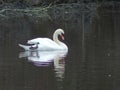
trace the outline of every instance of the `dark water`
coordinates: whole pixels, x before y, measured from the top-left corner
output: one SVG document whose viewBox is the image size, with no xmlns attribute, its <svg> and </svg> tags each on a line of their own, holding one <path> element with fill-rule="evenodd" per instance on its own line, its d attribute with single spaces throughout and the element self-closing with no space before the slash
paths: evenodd
<svg viewBox="0 0 120 90">
<path fill-rule="evenodd" d="M 0 90 L 119 90 L 120 88 L 120 34 L 120 12 L 117 10 L 107 10 L 101 9 L 97 12 L 97 15 L 89 13 L 82 12 L 79 17 L 71 17 L 73 18 L 68 20 L 62 19 L 41 21 L 37 20 L 33 22 L 25 17 L 21 18 L 17 18 L 7 19 L 5 21 L 1 21 L 0 26 L 1 31 L 0 34 L 0 41 L 1 39 L 0 48 Z M 19 46 L 18 48 L 18 43 L 25 43 L 29 39 L 40 37 L 47 37 L 52 38 L 53 31 L 58 28 L 62 28 L 65 32 L 65 42 L 69 48 L 68 53 L 66 57 L 62 58 L 58 56 L 53 58 L 52 61 L 40 63 L 37 61 L 43 56 L 44 60 L 47 58 L 46 54 L 40 54 L 42 53 L 37 52 L 25 53 Z M 21 57 L 21 52 L 22 54 L 23 57 Z M 60 55 L 62 54 L 57 54 Z"/>
</svg>

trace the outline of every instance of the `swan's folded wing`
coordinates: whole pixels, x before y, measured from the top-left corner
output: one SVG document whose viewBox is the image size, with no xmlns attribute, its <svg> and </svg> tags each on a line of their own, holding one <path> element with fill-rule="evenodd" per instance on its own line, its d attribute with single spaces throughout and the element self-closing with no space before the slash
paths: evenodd
<svg viewBox="0 0 120 90">
<path fill-rule="evenodd" d="M 56 44 L 57 43 L 52 40 L 48 38 L 35 38 L 37 39 L 28 40 L 27 44 L 28 43 L 29 44 L 34 44 L 39 43 L 39 48 L 44 49 L 42 50 L 47 49 L 51 49 L 56 47 L 58 50 L 59 46 L 60 45 Z"/>
<path fill-rule="evenodd" d="M 37 38 L 29 40 L 26 42 L 29 44 L 34 44 L 38 43 L 41 39 L 42 38 Z"/>
<path fill-rule="evenodd" d="M 40 43 L 41 46 L 44 46 L 42 47 L 47 49 L 48 47 L 48 49 L 51 48 L 51 49 L 56 47 L 57 48 L 60 46 L 55 42 L 52 40 L 48 38 L 45 38 L 41 39 L 39 43 Z"/>
<path fill-rule="evenodd" d="M 29 41 L 26 43 L 30 44 L 34 44 L 38 43 L 43 44 L 54 44 L 56 43 L 52 40 L 48 38 L 34 38 L 36 39 L 28 40 Z"/>
</svg>

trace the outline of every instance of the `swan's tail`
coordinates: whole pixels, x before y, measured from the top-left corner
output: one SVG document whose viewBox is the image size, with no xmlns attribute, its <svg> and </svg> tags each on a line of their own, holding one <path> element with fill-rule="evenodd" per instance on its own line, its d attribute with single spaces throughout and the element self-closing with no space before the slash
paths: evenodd
<svg viewBox="0 0 120 90">
<path fill-rule="evenodd" d="M 19 44 L 19 46 L 26 50 L 30 50 L 30 46 L 26 46 L 26 45 Z"/>
</svg>

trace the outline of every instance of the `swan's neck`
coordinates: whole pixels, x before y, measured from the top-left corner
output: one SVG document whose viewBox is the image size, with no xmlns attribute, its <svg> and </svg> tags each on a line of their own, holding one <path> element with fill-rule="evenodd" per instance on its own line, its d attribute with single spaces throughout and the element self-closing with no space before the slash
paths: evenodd
<svg viewBox="0 0 120 90">
<path fill-rule="evenodd" d="M 68 49 L 68 47 L 62 42 L 58 39 L 58 33 L 55 32 L 53 35 L 53 42 L 54 40 L 57 44 L 65 49 Z"/>
<path fill-rule="evenodd" d="M 56 43 L 60 45 L 62 42 L 58 39 L 58 35 L 59 34 L 55 33 L 54 32 L 53 39 Z"/>
</svg>

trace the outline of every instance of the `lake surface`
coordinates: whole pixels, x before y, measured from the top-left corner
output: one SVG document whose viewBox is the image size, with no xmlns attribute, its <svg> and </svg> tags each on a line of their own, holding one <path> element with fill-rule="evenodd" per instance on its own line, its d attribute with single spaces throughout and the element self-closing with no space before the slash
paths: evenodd
<svg viewBox="0 0 120 90">
<path fill-rule="evenodd" d="M 120 88 L 120 30 L 120 14 L 119 9 L 114 9 L 108 10 L 103 8 L 93 12 L 81 12 L 74 17 L 70 16 L 68 20 L 65 15 L 65 17 L 51 20 L 31 20 L 25 17 L 20 18 L 16 18 L 16 17 L 4 20 L 1 20 L 0 27 L 1 28 L 0 37 L 1 42 L 0 45 L 0 90 L 119 90 Z M 65 39 L 64 43 L 66 43 L 69 48 L 68 53 L 64 52 L 42 52 L 38 51 L 34 52 L 24 52 L 24 50 L 18 46 L 18 42 L 19 43 L 25 44 L 28 39 L 39 37 L 45 37 L 52 38 L 52 33 L 58 28 L 62 28 L 65 32 Z M 40 62 L 41 58 L 45 61 Z"/>
</svg>

